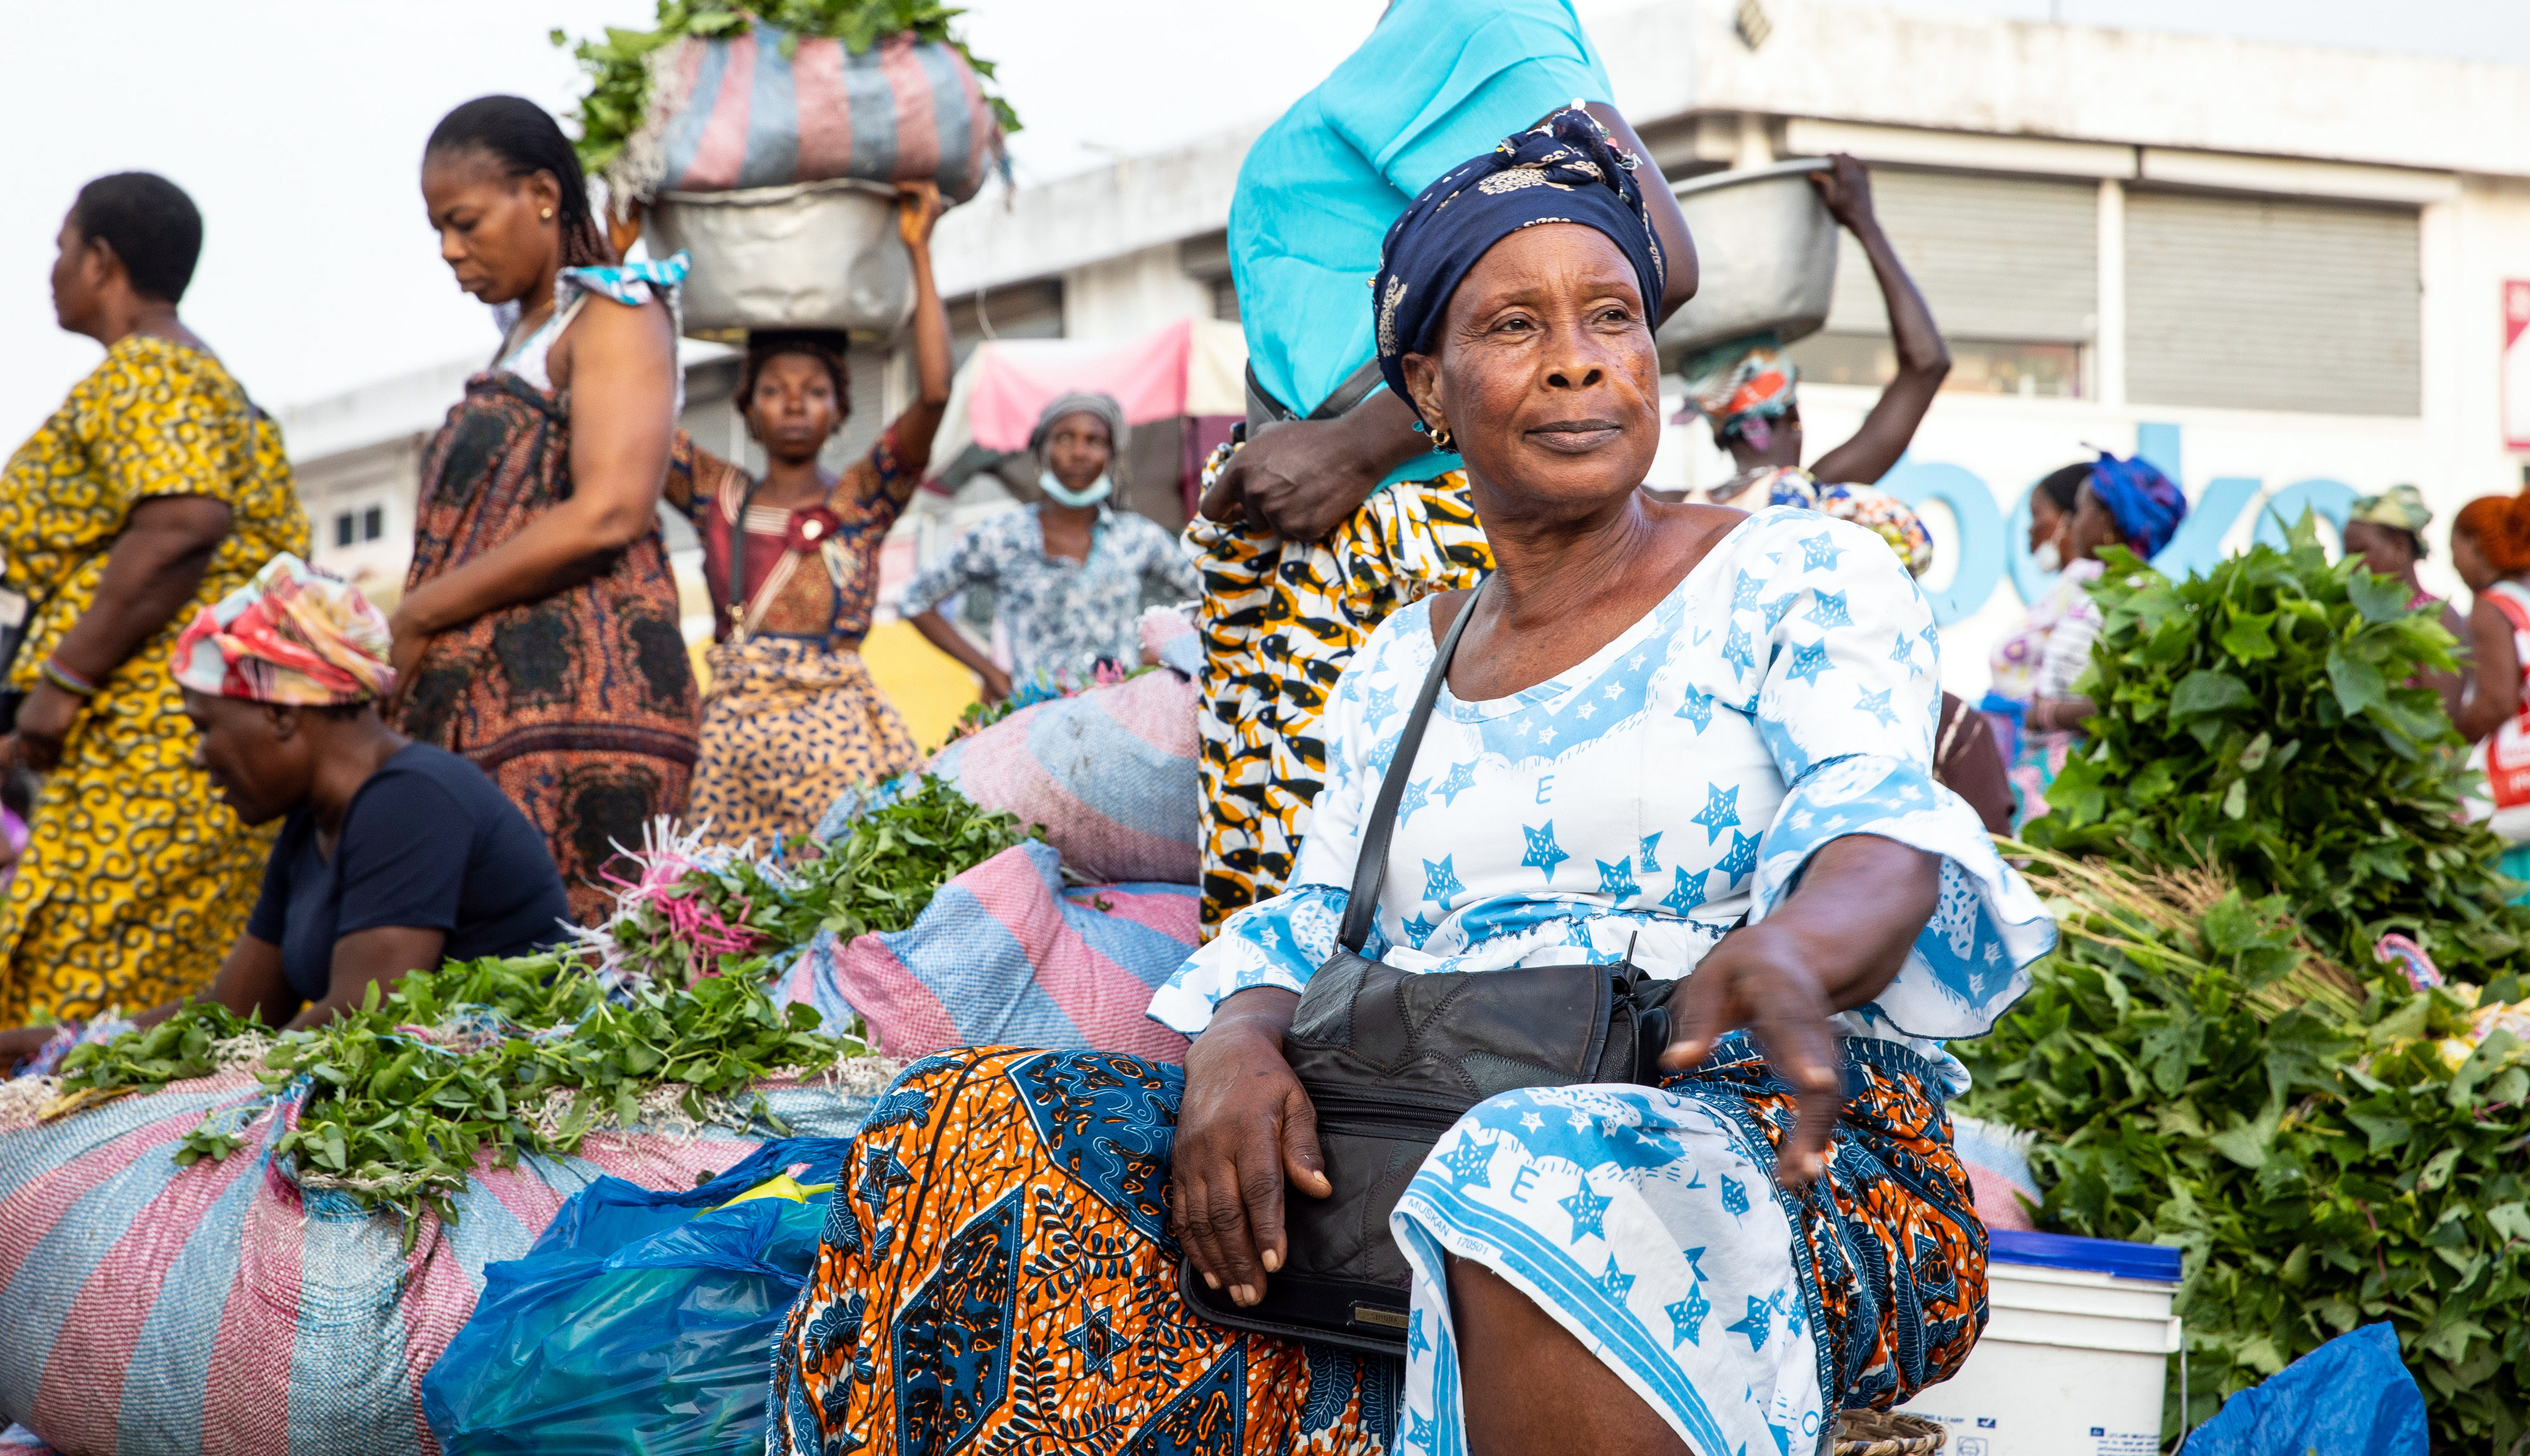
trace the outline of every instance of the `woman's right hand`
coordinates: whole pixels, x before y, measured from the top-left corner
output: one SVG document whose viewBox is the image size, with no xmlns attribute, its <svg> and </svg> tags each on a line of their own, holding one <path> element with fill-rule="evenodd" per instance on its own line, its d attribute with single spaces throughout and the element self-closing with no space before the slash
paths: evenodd
<svg viewBox="0 0 2530 1456">
<path fill-rule="evenodd" d="M 1173 1154 L 1172 1209 L 1176 1233 L 1209 1288 L 1228 1290 L 1235 1304 L 1250 1306 L 1262 1298 L 1265 1277 L 1285 1262 L 1284 1195 L 1286 1180 L 1316 1199 L 1330 1196 L 1312 1104 L 1280 1050 L 1299 997 L 1286 988 L 1254 987 L 1223 1000 L 1207 1030 L 1191 1044 L 1185 1059 L 1186 1080 Z"/>
<path fill-rule="evenodd" d="M 995 666 L 987 666 L 980 674 L 980 691 L 985 704 L 997 704 L 1009 699 L 1014 691 L 1014 684 L 1008 673 Z"/>
</svg>

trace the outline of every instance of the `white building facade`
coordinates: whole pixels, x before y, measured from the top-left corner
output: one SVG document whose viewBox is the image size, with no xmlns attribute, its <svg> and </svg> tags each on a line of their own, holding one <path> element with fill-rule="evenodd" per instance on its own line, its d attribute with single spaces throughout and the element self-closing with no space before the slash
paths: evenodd
<svg viewBox="0 0 2530 1456">
<path fill-rule="evenodd" d="M 2530 458 L 2530 68 L 2145 31 L 1936 19 L 1844 6 L 1771 0 L 1754 46 L 1723 0 L 1659 0 L 1585 10 L 1622 108 L 1672 178 L 1840 149 L 1870 162 L 1882 220 L 1952 343 L 1955 371 L 1889 486 L 1922 505 L 1941 550 L 1930 586 L 1946 628 L 1945 680 L 1972 698 L 1985 685 L 1985 648 L 2040 586 L 2012 521 L 2034 479 L 2095 447 L 2147 456 L 2184 484 L 2197 516 L 2180 555 L 2200 560 L 2246 541 L 2261 521 L 2412 481 L 2437 511 L 2428 583 L 2454 590 L 2443 549 L 2448 518 L 2469 497 L 2520 489 Z M 1237 316 L 1221 241 L 1238 167 L 1261 121 L 1169 154 L 1138 158 L 959 209 L 941 223 L 935 252 L 960 339 L 1051 335 L 1123 341 L 1186 313 Z M 320 553 L 395 571 L 410 529 L 419 398 L 438 390 L 431 425 L 456 393 L 446 370 L 283 414 Z M 1881 301 L 1858 249 L 1846 243 L 1828 330 L 1797 345 L 1808 448 L 1823 454 L 1858 425 L 1891 363 Z M 904 399 L 905 363 L 875 343 L 857 354 L 853 448 Z M 1674 428 L 1655 484 L 1709 484 L 1727 466 L 1700 424 Z M 735 437 L 724 401 L 690 371 L 688 427 L 718 450 Z M 906 529 L 941 532 L 947 500 Z"/>
</svg>

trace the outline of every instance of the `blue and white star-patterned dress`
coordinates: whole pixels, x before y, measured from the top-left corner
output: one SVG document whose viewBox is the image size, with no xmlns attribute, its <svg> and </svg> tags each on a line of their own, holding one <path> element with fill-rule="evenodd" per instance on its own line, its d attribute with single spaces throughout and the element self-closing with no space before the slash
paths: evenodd
<svg viewBox="0 0 2530 1456">
<path fill-rule="evenodd" d="M 1875 834 L 1943 856 L 1939 908 L 1900 973 L 1873 1003 L 1839 1018 L 1847 1037 L 1895 1040 L 1922 1059 L 1935 1098 L 1965 1091 L 1966 1075 L 1939 1042 L 1983 1034 L 2028 986 L 2027 967 L 2054 945 L 2055 927 L 2034 894 L 1995 853 L 1973 810 L 1932 778 L 1939 647 L 1928 602 L 1885 541 L 1866 531 L 1802 509 L 1773 507 L 1739 524 L 1646 616 L 1577 666 L 1515 696 L 1471 703 L 1443 689 L 1415 762 L 1393 763 L 1409 706 L 1436 654 L 1427 605 L 1400 609 L 1354 654 L 1322 718 L 1329 771 L 1289 892 L 1240 911 L 1153 998 L 1152 1017 L 1192 1036 L 1224 996 L 1257 985 L 1299 989 L 1334 949 L 1367 812 L 1387 771 L 1408 773 L 1368 952 L 1405 971 L 1462 972 L 1632 958 L 1654 974 L 1686 975 L 1740 915 L 1759 921 L 1788 897 L 1810 854 L 1841 835 Z M 1442 1254 L 1477 1259 L 1528 1293 L 1647 1398 L 1699 1453 L 1813 1446 L 1835 1402 L 1808 1341 L 1719 1318 L 1688 1335 L 1674 1310 L 1799 1309 L 1790 1223 L 1779 1200 L 1745 1195 L 1771 1185 L 1772 1154 L 1750 1145 L 1744 1126 L 1686 1095 L 1637 1086 L 1520 1092 L 1478 1106 L 1442 1140 L 1401 1203 L 1393 1225 L 1416 1274 L 1402 1449 L 1453 1453 L 1463 1450 Z"/>
</svg>

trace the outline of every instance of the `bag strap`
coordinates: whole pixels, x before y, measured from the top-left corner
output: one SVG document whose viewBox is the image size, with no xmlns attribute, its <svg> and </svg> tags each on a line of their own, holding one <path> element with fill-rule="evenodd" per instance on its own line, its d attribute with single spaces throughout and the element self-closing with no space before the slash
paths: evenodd
<svg viewBox="0 0 2530 1456">
<path fill-rule="evenodd" d="M 1486 584 L 1480 582 L 1439 644 L 1435 659 L 1414 701 L 1364 829 L 1352 886 L 1341 933 L 1341 944 L 1356 954 L 1365 942 L 1373 922 L 1398 810 L 1426 727 L 1460 638 L 1475 613 Z"/>
</svg>

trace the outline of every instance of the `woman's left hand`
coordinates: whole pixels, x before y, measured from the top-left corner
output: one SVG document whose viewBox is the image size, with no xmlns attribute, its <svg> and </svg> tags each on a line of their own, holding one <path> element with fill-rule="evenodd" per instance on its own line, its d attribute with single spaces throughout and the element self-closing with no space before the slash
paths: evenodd
<svg viewBox="0 0 2530 1456">
<path fill-rule="evenodd" d="M 16 720 L 16 729 L 9 741 L 13 759 L 37 773 L 50 773 L 60 760 L 68 736 L 83 704 L 82 700 L 49 682 L 39 682 L 21 703 Z"/>
<path fill-rule="evenodd" d="M 1778 1154 L 1778 1180 L 1789 1188 L 1805 1185 L 1823 1171 L 1823 1158 L 1842 1104 L 1842 1043 L 1829 1019 L 1836 1009 L 1812 970 L 1798 931 L 1777 919 L 1730 932 L 1695 968 L 1675 1003 L 1680 1015 L 1676 1034 L 1660 1064 L 1667 1071 L 1683 1071 L 1701 1064 L 1724 1034 L 1743 1027 L 1752 1030 L 1777 1075 L 1795 1089 L 1798 1121 Z"/>
<path fill-rule="evenodd" d="M 1831 168 L 1806 174 L 1832 216 L 1847 229 L 1857 231 L 1865 224 L 1875 220 L 1868 168 L 1854 156 L 1839 153 L 1830 158 Z"/>
</svg>

